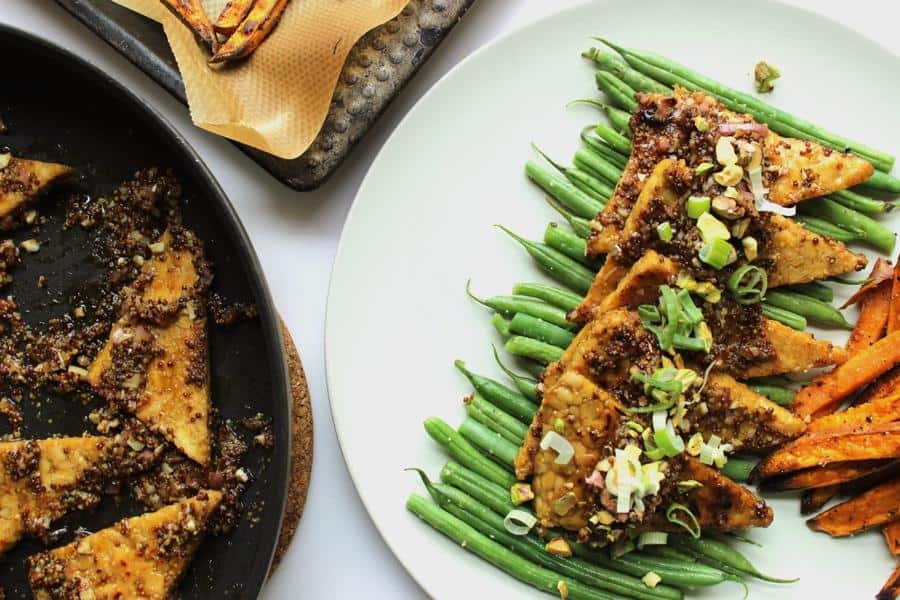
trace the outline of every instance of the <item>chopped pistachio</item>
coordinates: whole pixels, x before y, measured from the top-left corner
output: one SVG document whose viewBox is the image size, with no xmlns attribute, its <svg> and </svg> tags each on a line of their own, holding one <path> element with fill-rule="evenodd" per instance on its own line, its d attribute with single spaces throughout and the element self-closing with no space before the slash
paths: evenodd
<svg viewBox="0 0 900 600">
<path fill-rule="evenodd" d="M 511 499 L 514 505 L 518 506 L 534 499 L 535 495 L 533 490 L 530 484 L 522 482 L 518 482 L 512 486 L 510 492 Z"/>
<path fill-rule="evenodd" d="M 713 198 L 711 204 L 712 212 L 719 216 L 728 220 L 735 220 L 744 216 L 746 211 L 743 207 L 739 205 L 734 198 L 724 195 L 720 195 Z M 727 188 L 732 190 L 735 188 Z"/>
<path fill-rule="evenodd" d="M 705 320 L 697 324 L 697 333 L 698 337 L 702 340 L 707 348 L 711 348 L 713 343 L 713 339 L 712 334 Z"/>
<path fill-rule="evenodd" d="M 605 510 L 601 510 L 596 513 L 590 518 L 591 522 L 595 524 L 606 525 L 611 525 L 614 521 L 614 517 L 610 512 Z"/>
<path fill-rule="evenodd" d="M 744 253 L 748 260 L 752 262 L 758 257 L 758 244 L 756 239 L 750 236 L 744 237 L 741 241 Z"/>
<path fill-rule="evenodd" d="M 710 126 L 708 121 L 702 116 L 697 115 L 694 119 L 694 125 L 697 130 L 701 132 L 707 132 Z"/>
<path fill-rule="evenodd" d="M 695 456 L 699 455 L 704 442 L 702 434 L 696 432 L 689 440 L 686 446 L 686 450 L 690 455 Z"/>
<path fill-rule="evenodd" d="M 0 170 L 4 169 L 8 166 L 11 161 L 11 153 L 8 152 L 0 154 Z"/>
<path fill-rule="evenodd" d="M 562 600 L 567 600 L 569 593 L 568 587 L 565 581 L 561 580 L 557 583 L 557 589 L 559 593 Z"/>
<path fill-rule="evenodd" d="M 708 302 L 712 304 L 718 303 L 721 299 L 721 290 L 715 287 L 715 285 L 710 282 L 702 282 L 697 284 L 694 292 Z"/>
<path fill-rule="evenodd" d="M 649 588 L 655 588 L 662 580 L 660 576 L 654 572 L 650 571 L 642 578 L 642 582 Z"/>
<path fill-rule="evenodd" d="M 545 549 L 548 553 L 556 556 L 567 557 L 572 556 L 572 549 L 566 538 L 559 537 L 552 540 L 546 544 Z"/>
<path fill-rule="evenodd" d="M 35 222 L 38 214 L 36 210 L 30 210 L 25 213 L 25 220 L 26 224 L 31 225 Z"/>
<path fill-rule="evenodd" d="M 764 61 L 760 61 L 755 65 L 754 72 L 754 77 L 756 89 L 759 93 L 766 93 L 771 92 L 774 88 L 774 81 L 781 76 L 780 71 L 770 64 Z"/>
<path fill-rule="evenodd" d="M 564 516 L 570 512 L 577 502 L 577 499 L 574 492 L 567 492 L 560 497 L 554 504 L 553 509 L 556 514 L 560 516 Z"/>
<path fill-rule="evenodd" d="M 30 253 L 35 253 L 39 251 L 41 246 L 40 242 L 34 238 L 30 238 L 21 242 L 20 247 Z"/>
<path fill-rule="evenodd" d="M 700 488 L 704 486 L 704 484 L 696 480 L 685 480 L 676 482 L 676 487 L 681 491 L 688 491 Z"/>
<path fill-rule="evenodd" d="M 731 228 L 732 236 L 736 238 L 742 238 L 746 232 L 749 227 L 751 220 L 750 218 L 744 218 L 737 221 L 733 224 Z"/>
<path fill-rule="evenodd" d="M 150 251 L 154 254 L 162 254 L 165 250 L 165 242 L 156 242 L 148 245 Z"/>
<path fill-rule="evenodd" d="M 723 166 L 733 165 L 737 163 L 737 155 L 732 144 L 732 138 L 723 136 L 718 139 L 715 149 L 716 157 L 718 163 Z"/>
<path fill-rule="evenodd" d="M 737 199 L 739 196 L 738 190 L 734 186 L 730 186 L 725 189 L 722 195 L 729 198 L 733 199 Z"/>
<path fill-rule="evenodd" d="M 84 368 L 74 365 L 69 365 L 67 368 L 67 372 L 71 373 L 71 374 L 75 375 L 81 379 L 87 379 L 88 375 L 88 371 Z"/>
<path fill-rule="evenodd" d="M 694 170 L 694 174 L 697 176 L 703 176 L 709 173 L 715 169 L 715 165 L 710 162 L 701 162 Z"/>
<path fill-rule="evenodd" d="M 741 181 L 744 172 L 742 166 L 735 164 L 729 164 L 720 171 L 713 175 L 713 179 L 722 186 L 735 186 Z"/>
</svg>

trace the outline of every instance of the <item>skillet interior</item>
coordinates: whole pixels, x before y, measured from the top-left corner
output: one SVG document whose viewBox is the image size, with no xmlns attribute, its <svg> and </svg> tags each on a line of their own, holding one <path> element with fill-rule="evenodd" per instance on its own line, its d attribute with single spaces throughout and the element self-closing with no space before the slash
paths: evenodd
<svg viewBox="0 0 900 600">
<path fill-rule="evenodd" d="M 240 524 L 228 537 L 206 538 L 178 591 L 182 598 L 256 598 L 265 579 L 280 527 L 286 491 L 290 441 L 290 408 L 285 359 L 276 315 L 252 247 L 224 193 L 184 140 L 147 105 L 96 69 L 71 54 L 14 29 L 0 26 L 0 56 L 6 56 L 3 92 L 0 96 L 0 116 L 10 130 L 0 136 L 0 147 L 7 146 L 18 156 L 66 163 L 76 167 L 79 177 L 44 196 L 36 206 L 50 221 L 38 235 L 28 231 L 12 232 L 16 241 L 34 236 L 44 242 L 39 253 L 27 256 L 12 273 L 15 281 L 1 292 L 15 297 L 29 323 L 71 311 L 69 300 L 76 294 L 90 297 L 92 284 L 102 273 L 90 260 L 86 233 L 76 227 L 63 231 L 60 225 L 67 196 L 76 190 L 105 195 L 140 168 L 155 166 L 173 169 L 184 190 L 183 220 L 203 241 L 215 273 L 212 289 L 227 300 L 255 302 L 260 318 L 227 328 L 210 326 L 210 340 L 212 401 L 222 418 L 240 418 L 261 412 L 272 419 L 276 445 L 270 452 L 252 448 L 245 462 L 255 479 L 244 497 L 246 508 Z M 37 438 L 53 434 L 77 435 L 91 428 L 85 417 L 92 407 L 68 399 L 43 396 L 40 404 L 24 402 L 24 436 Z M 58 523 L 67 530 L 55 544 L 69 543 L 77 526 L 94 531 L 141 510 L 124 495 L 120 499 L 106 498 L 94 512 L 72 514 Z M 41 542 L 25 540 L 0 560 L 0 583 L 9 598 L 30 597 L 23 558 L 45 548 Z M 47 286 L 41 289 L 36 282 L 39 275 L 46 275 Z M 0 418 L 0 433 L 9 431 Z"/>
</svg>

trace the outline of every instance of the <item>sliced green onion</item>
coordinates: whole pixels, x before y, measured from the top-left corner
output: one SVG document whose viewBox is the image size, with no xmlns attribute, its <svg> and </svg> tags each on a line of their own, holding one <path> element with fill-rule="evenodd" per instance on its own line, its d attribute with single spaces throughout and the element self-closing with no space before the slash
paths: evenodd
<svg viewBox="0 0 900 600">
<path fill-rule="evenodd" d="M 571 443 L 555 431 L 550 431 L 545 434 L 540 443 L 541 450 L 553 449 L 558 454 L 553 463 L 563 465 L 569 464 L 574 456 L 574 448 Z"/>
<path fill-rule="evenodd" d="M 642 550 L 644 546 L 661 545 L 666 545 L 668 540 L 668 535 L 666 532 L 654 531 L 645 532 L 640 535 L 637 542 L 637 548 Z"/>
<path fill-rule="evenodd" d="M 673 503 L 666 509 L 666 517 L 668 521 L 682 527 L 695 539 L 699 539 L 701 535 L 701 528 L 696 517 L 688 507 L 679 503 Z M 688 516 L 690 520 L 690 523 L 680 519 L 675 514 L 680 511 Z"/>
<path fill-rule="evenodd" d="M 672 457 L 677 456 L 683 452 L 685 448 L 683 439 L 676 433 L 672 424 L 667 418 L 667 413 L 664 411 L 658 411 L 653 413 L 652 419 L 654 431 L 653 437 L 657 448 L 663 452 L 665 456 Z"/>
<path fill-rule="evenodd" d="M 702 176 L 706 175 L 711 172 L 715 169 L 715 165 L 710 162 L 701 162 L 694 170 L 694 174 L 697 176 Z"/>
<path fill-rule="evenodd" d="M 667 221 L 657 224 L 657 233 L 660 240 L 667 243 L 671 241 L 673 236 L 673 232 L 671 224 Z"/>
<path fill-rule="evenodd" d="M 703 314 L 693 301 L 688 290 L 681 290 L 677 293 L 677 297 L 681 305 L 684 312 L 692 325 L 697 325 L 704 320 Z"/>
<path fill-rule="evenodd" d="M 504 519 L 504 528 L 513 535 L 520 536 L 524 536 L 528 534 L 537 522 L 537 518 L 530 512 L 520 509 L 513 509 L 508 513 Z"/>
<path fill-rule="evenodd" d="M 736 254 L 734 248 L 724 238 L 714 238 L 704 244 L 699 253 L 699 259 L 715 269 L 721 269 L 734 260 L 732 257 Z"/>
<path fill-rule="evenodd" d="M 693 219 L 697 219 L 703 214 L 708 212 L 710 208 L 711 202 L 710 198 L 705 196 L 692 196 L 687 199 L 686 206 L 686 212 L 688 216 Z M 713 167 L 712 163 L 704 163 L 710 165 L 710 171 Z"/>
<path fill-rule="evenodd" d="M 759 302 L 764 299 L 765 294 L 767 290 L 767 273 L 761 268 L 754 265 L 743 265 L 734 271 L 727 282 L 727 286 L 737 303 L 747 305 Z"/>
<path fill-rule="evenodd" d="M 652 589 L 656 587 L 662 580 L 662 579 L 659 575 L 652 571 L 651 571 L 642 576 L 642 582 L 648 587 Z"/>
</svg>

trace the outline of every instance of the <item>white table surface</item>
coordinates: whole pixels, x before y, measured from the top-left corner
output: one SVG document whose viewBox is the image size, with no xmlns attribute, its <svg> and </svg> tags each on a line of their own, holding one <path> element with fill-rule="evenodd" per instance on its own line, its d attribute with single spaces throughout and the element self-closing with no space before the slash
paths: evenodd
<svg viewBox="0 0 900 600">
<path fill-rule="evenodd" d="M 0 20 L 54 41 L 94 63 L 152 103 L 185 135 L 224 187 L 253 240 L 275 300 L 301 352 L 311 392 L 315 424 L 315 456 L 312 481 L 304 517 L 284 561 L 262 595 L 267 600 L 294 598 L 419 598 L 425 595 L 387 549 L 365 512 L 345 469 L 331 420 L 324 371 L 323 329 L 330 269 L 343 222 L 358 187 L 373 158 L 403 115 L 426 90 L 466 55 L 504 33 L 581 0 L 478 0 L 468 14 L 326 185 L 311 193 L 296 193 L 277 182 L 229 143 L 192 126 L 186 110 L 171 96 L 50 0 L 0 0 Z M 893 2 L 855 0 L 852 5 L 836 0 L 787 0 L 841 21 L 900 54 L 900 42 L 895 27 L 898 10 Z M 754 10 L 754 0 L 748 0 L 747 10 Z"/>
</svg>

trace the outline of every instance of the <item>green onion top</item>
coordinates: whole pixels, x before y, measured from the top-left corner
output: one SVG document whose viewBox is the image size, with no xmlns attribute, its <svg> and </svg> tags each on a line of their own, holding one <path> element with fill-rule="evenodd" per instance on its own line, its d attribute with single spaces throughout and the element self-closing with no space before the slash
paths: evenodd
<svg viewBox="0 0 900 600">
<path fill-rule="evenodd" d="M 737 303 L 745 305 L 756 303 L 764 299 L 767 288 L 767 275 L 764 269 L 758 266 L 752 265 L 743 265 L 734 271 L 726 285 Z"/>
</svg>

